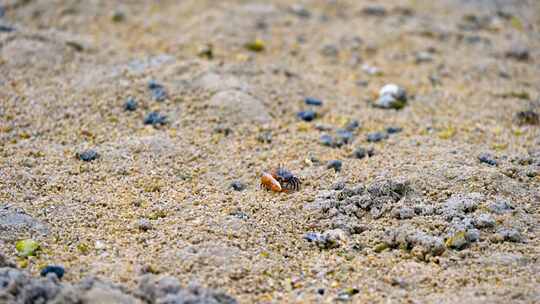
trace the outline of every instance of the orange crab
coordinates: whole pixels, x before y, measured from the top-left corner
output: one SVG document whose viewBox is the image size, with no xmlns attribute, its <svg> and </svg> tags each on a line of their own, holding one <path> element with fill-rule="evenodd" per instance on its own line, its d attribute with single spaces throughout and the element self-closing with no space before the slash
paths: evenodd
<svg viewBox="0 0 540 304">
<path fill-rule="evenodd" d="M 289 171 L 280 165 L 279 167 L 271 171 L 270 173 L 264 172 L 261 177 L 261 186 L 269 190 L 276 192 L 296 191 L 300 189 L 301 181 Z"/>
</svg>

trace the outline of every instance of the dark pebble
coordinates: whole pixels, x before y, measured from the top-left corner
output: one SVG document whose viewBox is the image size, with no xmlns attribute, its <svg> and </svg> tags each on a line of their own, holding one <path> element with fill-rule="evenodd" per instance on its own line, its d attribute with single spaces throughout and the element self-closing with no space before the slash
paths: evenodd
<svg viewBox="0 0 540 304">
<path fill-rule="evenodd" d="M 529 58 L 529 49 L 524 45 L 514 45 L 505 53 L 506 57 L 520 61 L 527 61 Z"/>
<path fill-rule="evenodd" d="M 15 28 L 9 26 L 1 25 L 0 26 L 0 32 L 11 32 L 15 31 Z"/>
<path fill-rule="evenodd" d="M 162 125 L 166 124 L 166 116 L 164 115 L 162 115 L 157 112 L 150 112 L 144 119 L 144 124 L 147 125 L 151 125 L 155 126 L 158 125 Z"/>
<path fill-rule="evenodd" d="M 334 169 L 336 173 L 337 172 L 341 171 L 342 165 L 342 161 L 338 160 L 332 160 L 327 163 L 327 169 Z"/>
<path fill-rule="evenodd" d="M 297 117 L 303 120 L 308 122 L 313 121 L 316 117 L 317 116 L 316 112 L 315 112 L 311 110 L 306 110 L 308 111 L 302 111 L 297 113 Z"/>
<path fill-rule="evenodd" d="M 398 127 L 388 127 L 386 130 L 387 133 L 389 134 L 393 134 L 398 133 L 402 131 L 402 128 Z"/>
<path fill-rule="evenodd" d="M 497 161 L 493 158 L 493 156 L 487 153 L 483 153 L 479 155 L 478 158 L 481 163 L 485 163 L 492 166 L 496 166 L 497 165 Z"/>
<path fill-rule="evenodd" d="M 257 139 L 259 142 L 268 144 L 272 142 L 272 133 L 270 131 L 266 131 L 264 132 L 263 132 L 257 136 Z"/>
<path fill-rule="evenodd" d="M 136 110 L 138 105 L 136 101 L 132 98 L 129 98 L 125 103 L 124 105 L 124 109 L 127 111 L 134 111 Z"/>
<path fill-rule="evenodd" d="M 516 112 L 515 118 L 516 122 L 520 125 L 536 125 L 540 124 L 540 119 L 539 114 L 538 114 L 532 110 L 528 110 L 526 111 L 521 111 L 517 113 Z"/>
<path fill-rule="evenodd" d="M 346 130 L 351 132 L 355 130 L 360 127 L 360 123 L 356 120 L 352 120 L 354 121 L 349 122 L 345 128 Z"/>
<path fill-rule="evenodd" d="M 386 133 L 380 132 L 372 132 L 367 135 L 367 141 L 370 142 L 379 142 L 387 138 L 388 137 Z"/>
<path fill-rule="evenodd" d="M 318 106 L 322 106 L 322 101 L 318 99 L 310 97 L 308 97 L 305 99 L 305 103 L 308 105 Z"/>
<path fill-rule="evenodd" d="M 381 17 L 385 16 L 387 12 L 385 8 L 381 6 L 371 5 L 373 6 L 369 6 L 362 9 L 362 13 L 365 15 Z"/>
<path fill-rule="evenodd" d="M 374 151 L 371 147 L 367 149 L 362 147 L 358 147 L 354 150 L 353 154 L 355 158 L 361 159 L 367 156 L 371 157 L 372 156 L 374 155 Z"/>
<path fill-rule="evenodd" d="M 329 147 L 333 146 L 334 142 L 334 141 L 333 137 L 327 134 L 325 134 L 320 137 L 320 143 L 325 146 L 329 146 Z"/>
<path fill-rule="evenodd" d="M 242 191 L 246 189 L 246 185 L 242 183 L 239 181 L 235 181 L 231 183 L 231 187 L 236 191 Z"/>
<path fill-rule="evenodd" d="M 353 140 L 353 136 L 352 132 L 345 129 L 338 129 L 336 132 L 336 140 L 334 144 L 335 146 L 340 147 L 343 145 L 345 145 L 351 143 Z"/>
<path fill-rule="evenodd" d="M 325 289 L 323 288 L 319 288 L 318 287 L 317 292 L 319 295 L 324 295 L 325 293 Z"/>
<path fill-rule="evenodd" d="M 40 273 L 41 276 L 46 277 L 49 273 L 53 273 L 61 280 L 65 273 L 64 267 L 60 266 L 49 265 L 42 269 Z"/>
<path fill-rule="evenodd" d="M 148 87 L 151 91 L 153 99 L 159 102 L 163 101 L 167 99 L 168 95 L 165 89 L 162 85 L 158 83 L 153 80 L 152 80 L 148 83 Z"/>
<path fill-rule="evenodd" d="M 96 150 L 90 149 L 79 153 L 78 154 L 78 158 L 83 161 L 87 162 L 92 161 L 98 158 L 99 156 L 99 155 Z"/>
</svg>

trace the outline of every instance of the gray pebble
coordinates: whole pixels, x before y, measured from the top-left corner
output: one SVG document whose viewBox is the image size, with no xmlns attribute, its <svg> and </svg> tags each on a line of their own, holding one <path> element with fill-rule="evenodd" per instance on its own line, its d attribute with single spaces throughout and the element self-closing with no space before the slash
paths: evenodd
<svg viewBox="0 0 540 304">
<path fill-rule="evenodd" d="M 138 229 L 142 231 L 147 231 L 152 229 L 153 227 L 150 221 L 151 220 L 145 219 L 140 219 L 138 222 Z"/>
<path fill-rule="evenodd" d="M 367 141 L 370 142 L 379 142 L 389 137 L 388 136 L 386 133 L 382 132 L 372 132 L 367 135 Z"/>
<path fill-rule="evenodd" d="M 340 172 L 342 168 L 342 161 L 338 160 L 332 160 L 327 163 L 327 169 L 334 169 L 335 172 Z"/>
<path fill-rule="evenodd" d="M 497 231 L 497 233 L 504 241 L 517 242 L 522 242 L 523 239 L 521 234 L 518 230 L 510 228 L 502 228 Z"/>
<path fill-rule="evenodd" d="M 490 228 L 495 226 L 495 220 L 491 215 L 483 213 L 483 214 L 478 215 L 474 220 L 474 225 L 475 227 L 480 229 L 485 228 Z"/>
</svg>

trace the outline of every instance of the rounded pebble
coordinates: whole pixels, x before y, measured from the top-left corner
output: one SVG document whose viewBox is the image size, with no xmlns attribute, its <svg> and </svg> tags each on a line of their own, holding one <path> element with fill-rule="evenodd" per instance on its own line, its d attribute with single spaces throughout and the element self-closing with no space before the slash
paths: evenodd
<svg viewBox="0 0 540 304">
<path fill-rule="evenodd" d="M 323 102 L 319 99 L 310 97 L 306 97 L 308 98 L 305 98 L 305 104 L 315 106 L 322 106 Z"/>
<path fill-rule="evenodd" d="M 309 122 L 314 120 L 317 116 L 316 112 L 315 112 L 311 110 L 306 110 L 308 111 L 302 111 L 297 113 L 297 117 L 305 121 Z"/>
<path fill-rule="evenodd" d="M 337 172 L 341 171 L 342 165 L 342 161 L 338 160 L 332 160 L 327 163 L 327 169 L 334 169 L 336 173 Z"/>
<path fill-rule="evenodd" d="M 90 149 L 79 153 L 78 154 L 78 158 L 83 161 L 88 162 L 95 160 L 100 157 L 96 150 Z"/>
<path fill-rule="evenodd" d="M 65 273 L 65 271 L 63 267 L 61 266 L 49 265 L 47 266 L 41 270 L 40 275 L 44 277 L 47 277 L 48 274 L 51 273 L 55 274 L 58 279 L 62 279 Z"/>
</svg>

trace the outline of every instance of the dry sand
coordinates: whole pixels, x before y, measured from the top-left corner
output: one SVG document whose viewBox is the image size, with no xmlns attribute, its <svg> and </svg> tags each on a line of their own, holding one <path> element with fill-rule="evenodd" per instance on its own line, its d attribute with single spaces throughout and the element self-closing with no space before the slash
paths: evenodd
<svg viewBox="0 0 540 304">
<path fill-rule="evenodd" d="M 177 277 L 184 286 L 191 283 L 226 292 L 241 303 L 326 303 L 341 299 L 356 302 L 475 303 L 540 302 L 539 226 L 540 178 L 540 128 L 534 121 L 520 122 L 515 113 L 528 110 L 540 112 L 540 2 L 534 0 L 512 1 L 397 1 L 299 1 L 295 6 L 288 1 L 119 1 L 3 0 L 0 36 L 0 209 L 0 253 L 35 276 L 47 263 L 65 266 L 64 282 L 77 282 L 90 275 L 134 289 L 144 272 Z M 283 164 L 302 180 L 300 192 L 272 193 L 259 188 L 260 173 Z M 408 104 L 401 110 L 373 108 L 380 87 L 393 82 L 407 90 Z M 320 136 L 334 133 L 356 119 L 360 124 L 352 142 L 335 149 L 320 144 Z M 18 258 L 14 242 L 31 237 L 42 246 L 36 257 Z M 376 143 L 367 143 L 366 134 L 397 126 L 404 130 Z M 142 122 L 152 110 L 167 116 L 167 124 L 153 127 Z M 155 101 L 148 86 L 152 79 L 167 91 L 166 101 Z M 317 246 L 303 238 L 309 231 L 331 235 Z M 297 111 L 314 109 L 319 115 L 312 123 L 298 120 Z M 87 163 L 76 156 L 89 148 L 98 152 L 99 158 Z M 374 156 L 358 159 L 353 157 L 356 147 L 374 148 Z M 265 47 L 260 53 L 247 50 L 244 44 L 261 38 Z M 130 96 L 139 104 L 135 112 L 124 111 L 124 104 Z M 321 98 L 323 107 L 305 106 L 304 97 Z M 342 160 L 342 171 L 327 170 L 327 161 Z M 456 236 L 466 237 L 462 249 L 448 248 Z M 483 152 L 498 162 L 494 166 L 478 161 Z M 230 186 L 235 180 L 244 183 L 247 189 L 235 192 Z M 202 52 L 211 44 L 212 59 Z M 381 72 L 370 75 L 367 66 L 377 68 Z"/>
</svg>

